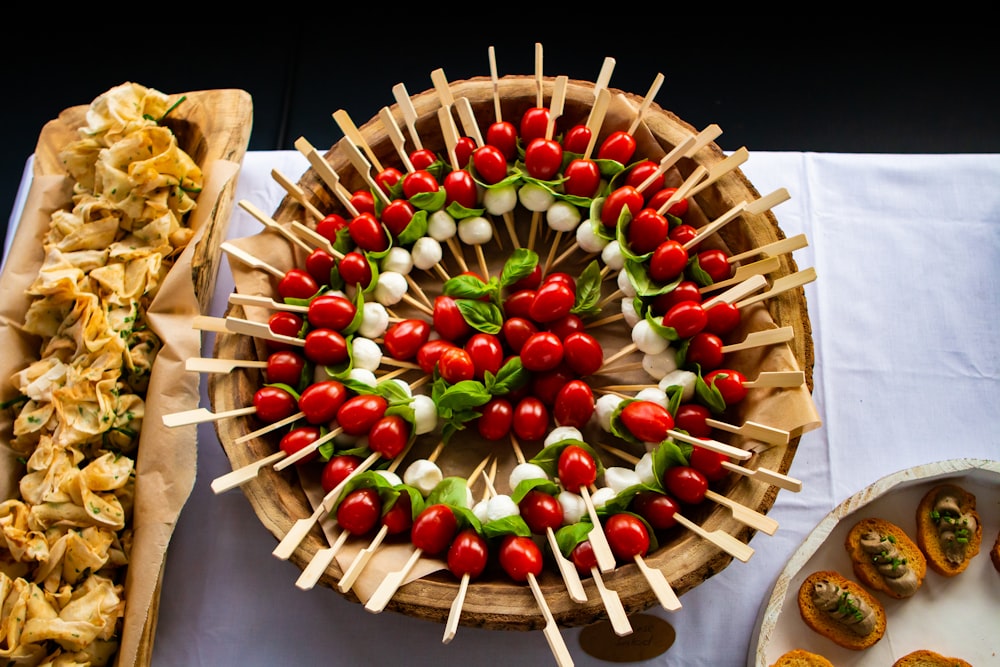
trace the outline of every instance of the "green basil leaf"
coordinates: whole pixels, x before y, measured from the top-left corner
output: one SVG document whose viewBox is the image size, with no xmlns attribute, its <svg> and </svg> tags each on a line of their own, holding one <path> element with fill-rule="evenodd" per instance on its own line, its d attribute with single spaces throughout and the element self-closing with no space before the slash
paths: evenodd
<svg viewBox="0 0 1000 667">
<path fill-rule="evenodd" d="M 402 231 L 397 238 L 397 244 L 401 246 L 410 246 L 420 238 L 426 235 L 428 224 L 428 215 L 426 210 L 421 209 L 417 209 L 408 224 Z"/>
<path fill-rule="evenodd" d="M 422 210 L 432 212 L 439 210 L 444 207 L 447 197 L 447 193 L 442 186 L 435 192 L 421 192 L 416 194 L 408 200 L 416 208 Z"/>
<path fill-rule="evenodd" d="M 501 288 L 505 288 L 530 275 L 538 264 L 539 258 L 538 254 L 531 249 L 523 248 L 516 248 L 511 254 L 502 269 L 499 284 Z"/>
<path fill-rule="evenodd" d="M 495 287 L 476 276 L 468 275 L 459 275 L 449 279 L 442 285 L 442 294 L 458 299 L 478 299 L 483 296 L 491 296 Z"/>
<path fill-rule="evenodd" d="M 601 295 L 602 280 L 600 268 L 597 261 L 593 259 L 582 272 L 576 282 L 576 297 L 574 305 L 570 311 L 575 314 L 594 314 L 601 311 L 598 305 Z"/>
<path fill-rule="evenodd" d="M 503 324 L 503 314 L 495 304 L 476 300 L 464 299 L 456 299 L 456 304 L 466 322 L 474 329 L 485 333 L 496 334 L 500 332 Z"/>
<path fill-rule="evenodd" d="M 556 496 L 561 490 L 558 484 L 547 478 L 523 479 L 512 492 L 511 497 L 515 503 L 519 503 L 530 490 L 537 490 L 552 496 Z"/>
<path fill-rule="evenodd" d="M 523 518 L 519 515 L 512 515 L 483 524 L 483 535 L 488 539 L 493 539 L 512 534 L 520 536 L 527 537 L 531 535 L 531 531 Z"/>
</svg>

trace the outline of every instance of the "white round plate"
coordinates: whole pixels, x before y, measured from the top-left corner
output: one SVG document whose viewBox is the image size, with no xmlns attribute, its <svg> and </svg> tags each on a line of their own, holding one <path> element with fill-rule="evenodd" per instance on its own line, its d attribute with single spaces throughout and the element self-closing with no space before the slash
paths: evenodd
<svg viewBox="0 0 1000 667">
<path fill-rule="evenodd" d="M 839 667 L 866 666 L 889 667 L 897 658 L 919 649 L 929 649 L 946 656 L 961 658 L 975 665 L 1000 664 L 1000 644 L 996 644 L 1000 620 L 1000 573 L 995 569 L 988 553 L 1000 530 L 1000 461 L 956 459 L 914 467 L 888 476 L 844 501 L 820 522 L 790 558 L 761 609 L 748 656 L 748 666 L 767 667 L 787 651 L 798 647 L 824 656 Z M 898 525 L 916 540 L 916 508 L 923 495 L 935 485 L 946 480 L 958 484 L 975 495 L 983 529 L 982 549 L 965 571 L 954 577 L 944 577 L 928 569 L 924 583 L 913 597 L 899 601 L 876 592 L 887 613 L 887 630 L 882 640 L 862 652 L 841 647 L 810 629 L 802 620 L 797 605 L 797 592 L 804 578 L 818 570 L 832 569 L 857 582 L 844 546 L 845 535 L 856 522 L 866 517 L 881 517 Z"/>
</svg>

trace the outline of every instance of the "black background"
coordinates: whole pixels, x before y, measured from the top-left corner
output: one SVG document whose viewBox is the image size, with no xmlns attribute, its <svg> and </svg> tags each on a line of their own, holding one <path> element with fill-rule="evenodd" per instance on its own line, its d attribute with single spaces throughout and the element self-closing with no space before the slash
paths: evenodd
<svg viewBox="0 0 1000 667">
<path fill-rule="evenodd" d="M 277 15 L 279 7 L 267 7 L 276 16 L 258 24 L 196 27 L 178 24 L 170 31 L 99 24 L 87 32 L 65 28 L 38 32 L 34 46 L 26 46 L 11 38 L 0 40 L 7 90 L 0 117 L 8 141 L 2 156 L 0 223 L 6 225 L 25 165 L 43 125 L 66 107 L 84 104 L 111 87 L 129 80 L 170 93 L 217 88 L 241 88 L 253 95 L 254 113 L 249 150 L 291 149 L 300 135 L 324 150 L 342 136 L 331 114 L 344 108 L 359 125 L 393 102 L 391 87 L 402 82 L 412 95 L 432 87 L 430 72 L 440 66 L 450 81 L 489 74 L 488 47 L 495 47 L 499 75 L 535 73 L 535 43 L 543 44 L 543 74 L 594 81 L 606 56 L 617 60 L 609 86 L 644 95 L 659 72 L 665 79 L 654 101 L 699 129 L 714 122 L 724 131 L 717 141 L 724 150 L 832 152 L 869 153 L 1000 153 L 1000 127 L 996 67 L 1000 62 L 992 38 L 980 39 L 973 33 L 984 20 L 973 17 L 958 28 L 936 20 L 925 20 L 915 27 L 845 17 L 835 22 L 828 17 L 798 27 L 784 19 L 737 20 L 722 13 L 700 17 L 598 16 L 591 22 L 572 24 L 554 17 L 544 29 L 538 17 L 507 25 L 482 22 L 424 24 L 399 18 L 386 8 L 372 6 L 364 22 Z M 525 7 L 511 6 L 511 13 L 527 14 Z"/>
</svg>

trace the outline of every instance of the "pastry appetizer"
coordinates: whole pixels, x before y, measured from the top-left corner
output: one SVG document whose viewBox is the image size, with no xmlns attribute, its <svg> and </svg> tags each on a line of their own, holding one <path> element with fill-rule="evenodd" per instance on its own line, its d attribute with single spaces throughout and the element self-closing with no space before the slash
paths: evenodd
<svg viewBox="0 0 1000 667">
<path fill-rule="evenodd" d="M 955 576 L 967 568 L 972 558 L 979 553 L 982 537 L 982 526 L 977 512 L 975 495 L 955 484 L 945 483 L 933 487 L 922 499 L 917 508 L 917 543 L 925 556 L 929 567 L 943 576 Z"/>
<path fill-rule="evenodd" d="M 843 647 L 854 650 L 863 650 L 873 645 L 883 637 L 886 627 L 886 612 L 878 599 L 861 585 L 832 570 L 821 570 L 810 575 L 803 581 L 798 593 L 798 606 L 804 622 L 814 631 Z"/>
<path fill-rule="evenodd" d="M 827 658 L 815 653 L 801 649 L 792 649 L 778 658 L 770 667 L 833 667 L 833 665 Z"/>
<path fill-rule="evenodd" d="M 971 663 L 959 658 L 947 657 L 930 650 L 923 649 L 915 651 L 903 656 L 893 663 L 892 667 L 972 667 Z"/>
<path fill-rule="evenodd" d="M 916 543 L 899 526 L 880 518 L 864 518 L 854 525 L 845 538 L 845 547 L 851 559 L 854 574 L 862 584 L 898 599 L 907 598 L 913 595 L 922 585 L 926 572 L 926 559 Z"/>
</svg>

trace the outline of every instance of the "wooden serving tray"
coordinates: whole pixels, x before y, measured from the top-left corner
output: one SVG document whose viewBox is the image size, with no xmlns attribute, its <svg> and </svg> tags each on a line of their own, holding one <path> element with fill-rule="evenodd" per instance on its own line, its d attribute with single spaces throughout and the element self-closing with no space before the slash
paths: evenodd
<svg viewBox="0 0 1000 667">
<path fill-rule="evenodd" d="M 514 583 L 500 575 L 476 580 L 468 589 L 460 624 L 502 630 L 538 630 L 546 623 L 528 586 Z M 662 571 L 680 596 L 728 566 L 733 557 L 691 532 L 677 529 L 663 537 L 659 549 L 646 558 L 647 564 Z M 309 516 L 313 510 L 293 469 L 277 472 L 268 466 L 241 487 L 261 522 L 280 541 L 297 519 Z M 812 391 L 813 347 L 804 292 L 800 286 L 764 302 L 764 317 L 795 330 L 788 357 L 791 364 L 805 373 L 807 392 Z M 386 609 L 445 623 L 459 583 L 446 569 L 402 586 Z M 592 580 L 585 578 L 588 601 L 580 604 L 570 599 L 554 567 L 549 565 L 538 579 L 555 621 L 563 626 L 586 625 L 607 616 Z M 507 493 L 507 473 L 517 461 L 505 443 L 482 443 L 466 430 L 438 461 L 446 475 L 464 475 L 489 451 L 500 457 L 496 491 Z M 715 219 L 741 201 L 754 201 L 761 196 L 737 168 L 697 195 L 691 212 L 702 224 Z M 215 421 L 216 430 L 234 470 L 276 452 L 278 437 L 261 437 L 235 445 L 233 441 L 261 426 L 250 417 Z M 745 214 L 723 228 L 718 236 L 734 254 L 785 238 L 774 215 L 769 211 L 754 215 Z M 214 412 L 248 406 L 262 379 L 257 370 L 210 376 L 209 392 Z M 628 613 L 638 612 L 658 603 L 637 565 L 627 564 L 604 576 L 607 586 L 617 591 Z M 643 117 L 661 156 L 699 131 L 654 103 Z M 437 114 L 441 99 L 430 89 L 411 98 L 418 118 L 416 128 L 424 147 L 446 155 Z M 765 514 L 774 503 L 778 488 L 732 474 L 716 491 Z M 499 82 L 504 120 L 517 120 L 525 109 L 536 105 L 536 82 L 529 76 L 502 77 Z M 468 97 L 481 129 L 495 120 L 491 79 L 480 77 L 449 84 L 455 98 Z M 684 514 L 710 531 L 720 529 L 747 543 L 755 532 L 734 520 L 728 509 L 710 502 L 696 509 Z M 560 128 L 585 122 L 595 97 L 593 83 L 570 80 Z M 395 147 L 377 117 L 359 126 L 361 135 L 383 165 L 402 168 Z M 214 354 L 219 358 L 266 359 L 264 347 L 246 336 L 218 334 Z M 787 473 L 802 433 L 796 431 L 788 445 L 765 448 L 745 464 Z M 297 183 L 321 212 L 345 211 L 314 169 L 308 169 Z M 349 191 L 369 187 L 352 166 L 342 138 L 324 156 Z M 710 168 L 727 157 L 717 144 L 709 143 L 692 157 L 680 160 L 673 177 L 684 178 L 700 165 Z M 303 569 L 318 550 L 329 546 L 321 530 L 315 527 L 289 559 Z M 272 217 L 280 223 L 312 220 L 306 210 L 290 195 L 281 203 Z M 601 329 L 606 357 L 631 341 L 630 332 L 621 324 Z M 492 275 L 496 275 L 512 246 L 501 223 L 496 230 L 505 248 L 488 247 Z M 787 253 L 780 258 L 781 266 L 771 279 L 797 272 L 795 260 Z M 320 583 L 335 588 L 342 572 L 336 561 L 324 574 Z M 521 208 L 517 220 L 520 239 L 527 239 L 530 214 Z M 577 257 L 558 269 L 575 275 L 591 258 Z M 745 373 L 749 379 L 771 358 L 747 355 L 752 368 Z M 430 275 L 421 283 L 430 299 L 438 292 L 439 280 Z M 411 458 L 426 457 L 436 443 L 432 439 L 415 447 Z M 638 107 L 639 97 L 615 89 L 611 92 Z M 401 110 L 395 105 L 390 108 L 400 128 L 405 127 Z M 537 242 L 535 249 L 543 262 L 549 247 Z M 612 436 L 598 432 L 589 434 L 611 444 Z M 234 305 L 229 314 L 244 318 L 244 309 Z M 640 371 L 635 380 L 656 384 Z M 525 447 L 529 459 L 541 444 Z M 630 465 L 607 457 L 605 465 Z M 604 125 L 601 135 L 623 128 Z M 546 79 L 546 101 L 554 80 Z M 742 412 L 728 420 L 740 424 Z M 742 441 L 734 436 L 727 441 L 738 446 Z M 616 288 L 604 286 L 605 296 Z M 474 258 L 467 263 L 475 271 Z M 446 248 L 443 261 L 450 259 Z"/>
</svg>

